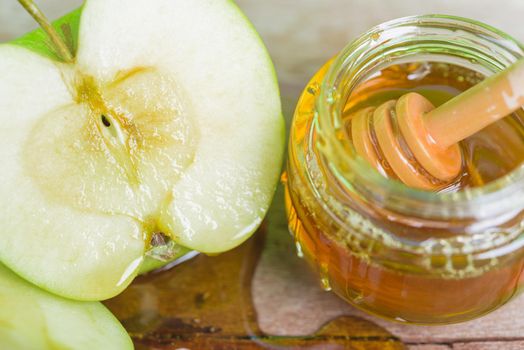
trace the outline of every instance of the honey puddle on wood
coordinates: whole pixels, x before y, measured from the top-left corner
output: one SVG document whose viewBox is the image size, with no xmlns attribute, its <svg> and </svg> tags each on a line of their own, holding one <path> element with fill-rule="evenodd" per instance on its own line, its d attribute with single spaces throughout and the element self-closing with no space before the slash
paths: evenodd
<svg viewBox="0 0 524 350">
<path fill-rule="evenodd" d="M 328 322 L 315 333 L 307 336 L 273 336 L 262 331 L 257 322 L 257 315 L 252 298 L 252 282 L 255 271 L 265 245 L 266 233 L 263 227 L 254 237 L 237 249 L 219 256 L 211 257 L 200 255 L 167 271 L 151 274 L 138 278 L 124 293 L 106 303 L 132 336 L 137 350 L 146 349 L 189 349 L 193 350 L 206 349 L 248 350 L 253 349 L 318 349 L 327 350 L 350 349 L 405 349 L 404 345 L 395 337 L 382 328 L 369 321 L 352 316 L 339 317 Z"/>
</svg>

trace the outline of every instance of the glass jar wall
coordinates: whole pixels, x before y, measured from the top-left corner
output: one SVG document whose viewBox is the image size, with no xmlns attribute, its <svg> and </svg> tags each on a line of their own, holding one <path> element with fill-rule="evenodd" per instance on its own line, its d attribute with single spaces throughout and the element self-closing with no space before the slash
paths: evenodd
<svg viewBox="0 0 524 350">
<path fill-rule="evenodd" d="M 486 314 L 510 300 L 524 286 L 524 166 L 524 114 L 520 111 L 465 141 L 462 147 L 464 158 L 464 172 L 452 185 L 435 192 L 416 190 L 378 173 L 356 154 L 351 138 L 350 126 L 351 112 L 414 91 L 423 94 L 437 105 L 514 62 L 524 54 L 522 46 L 507 35 L 485 25 L 466 19 L 444 16 L 420 16 L 400 19 L 376 27 L 356 40 L 319 71 L 306 88 L 299 102 L 291 129 L 286 187 L 287 210 L 290 228 L 295 237 L 298 249 L 317 271 L 325 289 L 332 290 L 350 303 L 369 312 L 402 322 L 425 324 L 440 324 L 464 321 Z"/>
</svg>

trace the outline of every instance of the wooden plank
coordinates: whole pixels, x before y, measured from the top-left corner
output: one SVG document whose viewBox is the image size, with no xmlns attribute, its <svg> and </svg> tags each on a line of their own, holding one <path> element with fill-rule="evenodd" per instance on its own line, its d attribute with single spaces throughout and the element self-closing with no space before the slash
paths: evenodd
<svg viewBox="0 0 524 350">
<path fill-rule="evenodd" d="M 524 341 L 515 341 L 513 342 L 484 342 L 462 343 L 458 343 L 453 345 L 453 350 L 520 350 L 524 349 Z"/>
<path fill-rule="evenodd" d="M 415 345 L 410 345 L 406 348 L 409 350 L 452 350 L 451 346 L 447 345 L 433 344 L 419 344 Z"/>
<path fill-rule="evenodd" d="M 389 323 L 382 320 L 376 320 L 376 322 L 396 336 L 407 342 L 423 342 L 429 338 L 433 342 L 441 343 L 454 342 L 458 340 L 471 340 L 480 339 L 484 341 L 511 340 L 524 340 L 524 318 L 522 312 L 524 309 L 524 297 L 521 296 L 512 302 L 491 314 L 479 319 L 461 324 L 435 327 L 418 327 Z"/>
</svg>

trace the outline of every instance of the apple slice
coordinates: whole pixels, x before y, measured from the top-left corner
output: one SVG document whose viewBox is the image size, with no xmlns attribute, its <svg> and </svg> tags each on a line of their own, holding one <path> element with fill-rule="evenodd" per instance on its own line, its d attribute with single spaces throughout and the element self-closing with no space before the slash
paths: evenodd
<svg viewBox="0 0 524 350">
<path fill-rule="evenodd" d="M 116 319 L 104 306 L 97 302 L 81 302 L 62 299 L 39 289 L 31 285 L 0 264 L 0 348 L 12 350 L 43 349 L 111 349 L 120 350 L 133 348 L 132 342 L 124 329 Z"/>
<path fill-rule="evenodd" d="M 0 260 L 26 279 L 56 294 L 80 300 L 102 300 L 116 295 L 128 285 L 140 270 L 146 256 L 157 249 L 152 243 L 159 237 L 172 247 L 173 256 L 190 249 L 215 254 L 231 249 L 245 241 L 259 226 L 269 206 L 279 175 L 284 145 L 284 127 L 276 79 L 271 61 L 254 29 L 234 4 L 227 0 L 87 0 L 78 16 L 73 15 L 68 18 L 78 45 L 76 57 L 59 61 L 48 52 L 42 56 L 41 35 L 32 35 L 13 44 L 0 45 L 0 161 L 0 199 L 4 202 L 0 217 Z"/>
</svg>

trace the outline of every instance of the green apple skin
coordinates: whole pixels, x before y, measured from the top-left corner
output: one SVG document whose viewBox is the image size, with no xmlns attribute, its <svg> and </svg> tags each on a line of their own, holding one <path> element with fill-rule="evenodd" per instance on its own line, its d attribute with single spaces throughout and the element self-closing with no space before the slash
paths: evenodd
<svg viewBox="0 0 524 350">
<path fill-rule="evenodd" d="M 115 317 L 101 304 L 97 302 L 82 302 L 63 299 L 42 290 L 28 283 L 0 264 L 0 348 L 12 350 L 35 350 L 70 349 L 87 350 L 96 349 L 119 350 L 132 349 L 133 345 L 131 339 Z"/>
<path fill-rule="evenodd" d="M 50 40 L 47 34 L 40 28 L 21 36 L 21 37 L 13 40 L 9 43 L 23 47 L 43 56 L 45 56 L 55 61 L 60 61 L 61 59 L 56 53 L 56 51 L 52 48 Z M 74 53 L 76 53 L 77 42 L 82 10 L 82 6 L 58 19 L 52 23 L 53 26 Z M 68 34 L 64 33 L 63 28 L 67 27 Z"/>
<path fill-rule="evenodd" d="M 147 255 L 146 248 L 139 264 L 127 275 L 125 280 L 120 281 L 118 286 L 101 291 L 91 293 L 87 290 L 81 294 L 68 292 L 62 289 L 56 289 L 48 284 L 32 280 L 31 276 L 28 279 L 43 289 L 55 294 L 71 299 L 80 300 L 104 300 L 117 295 L 127 287 L 138 274 L 146 273 L 162 267 L 194 250 L 212 254 L 218 254 L 233 248 L 247 240 L 256 230 L 261 222 L 260 218 L 245 231 L 242 237 L 228 243 L 221 244 L 220 238 L 206 239 L 194 244 L 183 239 L 178 240 L 174 236 L 174 240 L 178 246 L 177 253 L 169 261 L 156 259 Z M 50 42 L 43 30 L 38 29 L 8 43 L 22 47 L 54 61 L 60 61 L 60 58 L 51 47 Z M 84 6 L 53 22 L 53 25 L 62 36 L 75 55 L 78 45 L 78 38 Z M 286 134 L 283 116 L 280 114 L 280 121 L 276 128 L 280 144 L 273 151 L 273 156 L 281 164 L 283 160 Z M 255 28 L 233 1 L 228 0 L 231 6 L 235 8 L 244 20 L 246 25 L 256 34 Z M 5 262 L 10 268 L 22 277 L 26 278 L 25 273 L 5 260 Z M 279 88 L 276 73 L 273 67 L 272 73 L 274 85 L 273 89 L 278 92 Z M 273 180 L 273 196 L 279 176 L 272 176 Z M 262 39 L 257 35 L 260 46 L 265 49 Z M 271 59 L 266 49 L 265 53 L 267 61 L 271 63 Z M 265 215 L 269 207 L 269 203 L 263 210 Z"/>
</svg>

